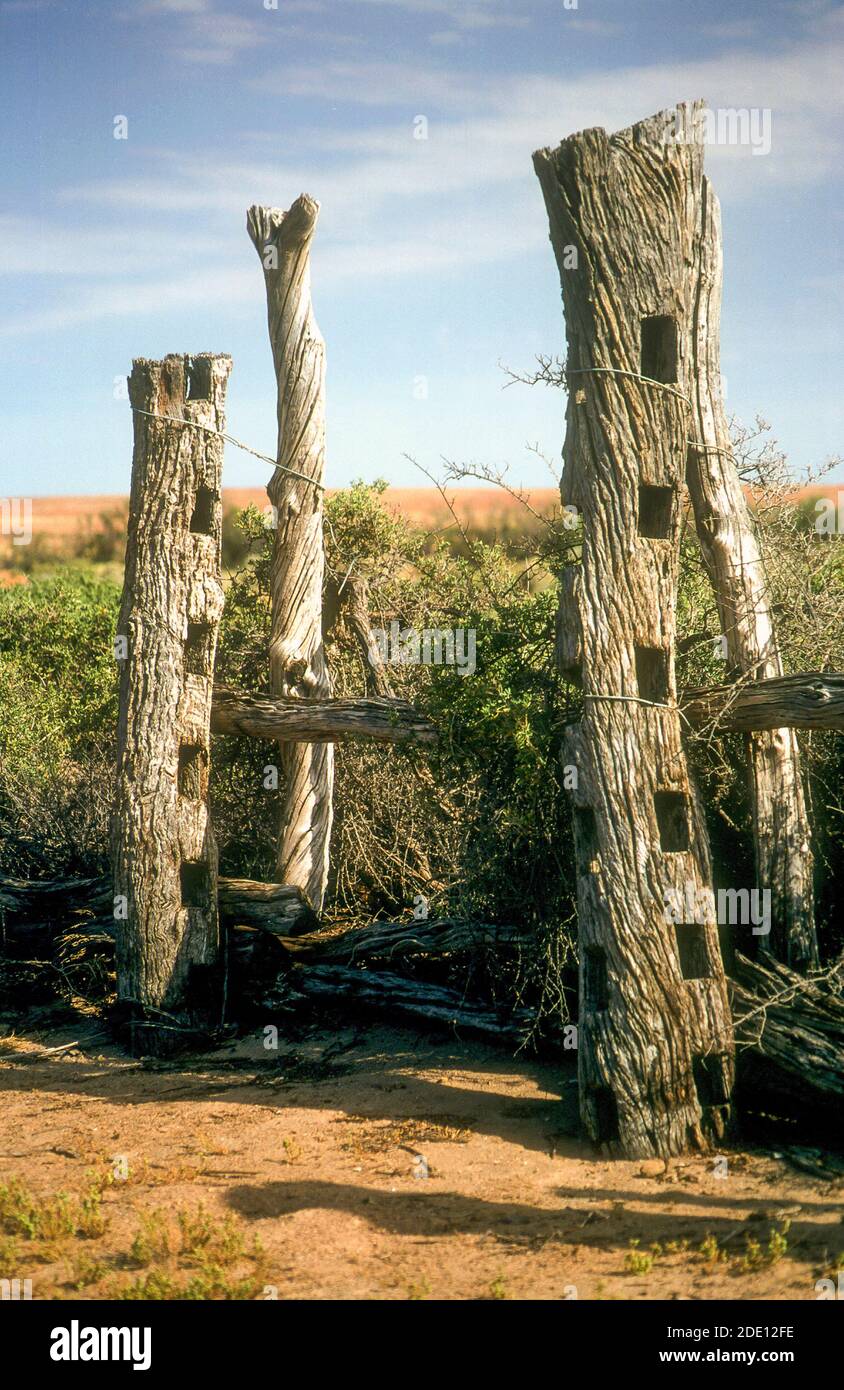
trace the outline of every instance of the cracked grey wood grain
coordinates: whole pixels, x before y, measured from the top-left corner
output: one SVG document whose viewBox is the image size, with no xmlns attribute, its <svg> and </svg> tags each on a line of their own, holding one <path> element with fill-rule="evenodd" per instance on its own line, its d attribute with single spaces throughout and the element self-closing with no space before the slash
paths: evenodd
<svg viewBox="0 0 844 1390">
<path fill-rule="evenodd" d="M 704 562 L 715 594 L 730 666 L 757 680 L 781 676 L 783 670 L 758 540 L 736 466 L 722 397 L 720 367 L 720 310 L 723 268 L 720 205 L 708 179 L 704 178 L 696 205 L 699 266 L 692 343 L 694 368 L 688 380 L 693 405 L 686 475 Z M 797 735 L 785 725 L 749 735 L 746 746 L 758 886 L 771 892 L 772 930 L 764 948 L 797 970 L 807 970 L 818 963 L 818 950 L 815 925 L 811 836 L 801 775 Z"/>
<path fill-rule="evenodd" d="M 431 745 L 437 741 L 437 730 L 428 718 L 418 713 L 410 703 L 397 698 L 353 697 L 337 699 L 274 699 L 236 691 L 217 685 L 214 692 L 211 726 L 215 734 L 245 735 L 282 742 L 335 742 L 347 738 L 363 738 L 391 744 L 408 743 Z"/>
<path fill-rule="evenodd" d="M 219 919 L 217 901 L 217 852 L 208 806 L 211 701 L 217 635 L 224 602 L 221 571 L 221 472 L 223 441 L 216 435 L 151 417 L 172 416 L 223 431 L 225 394 L 231 366 L 230 357 L 202 354 L 195 357 L 172 355 L 161 361 L 135 360 L 128 384 L 134 424 L 134 449 L 124 586 L 116 635 L 126 641 L 126 655 L 120 665 L 116 791 L 112 835 L 113 887 L 118 913 L 125 904 L 125 920 L 117 915 L 117 992 L 129 1025 L 129 1045 L 134 1052 L 168 1052 L 181 1029 L 218 1022 Z"/>
<path fill-rule="evenodd" d="M 756 681 L 685 690 L 682 703 L 683 715 L 692 726 L 712 725 L 714 731 L 748 732 L 786 728 L 844 731 L 844 674 L 830 672 L 808 672 Z"/>
<path fill-rule="evenodd" d="M 332 694 L 322 635 L 322 599 L 324 556 L 322 527 L 325 450 L 325 348 L 311 306 L 309 254 L 320 206 L 303 193 L 287 210 L 253 205 L 247 213 L 247 228 L 264 270 L 270 340 L 277 382 L 278 465 L 266 489 L 276 517 L 270 580 L 271 599 L 270 678 L 274 696 L 326 697 Z M 334 753 L 330 743 L 280 743 L 283 784 L 276 876 L 304 890 L 318 912 L 322 907 L 328 876 L 332 810 Z"/>
<path fill-rule="evenodd" d="M 583 721 L 570 729 L 564 758 L 579 770 L 574 807 L 580 959 L 579 1081 L 581 1116 L 587 1133 L 608 1151 L 632 1157 L 666 1156 L 719 1139 L 728 1121 L 734 1066 L 733 1038 L 715 916 L 708 837 L 683 753 L 674 668 L 681 501 L 689 411 L 684 398 L 694 366 L 694 310 L 698 292 L 702 149 L 693 142 L 665 140 L 678 115 L 671 110 L 610 136 L 602 129 L 586 130 L 534 155 L 563 290 L 570 384 L 561 494 L 563 504 L 577 506 L 583 522 L 582 560 L 575 579 L 560 586 L 560 656 L 579 661 L 584 701 Z M 671 922 L 671 893 L 683 895 L 688 885 L 706 906 L 699 923 Z M 680 954 L 680 931 L 692 932 L 699 968 L 688 973 Z"/>
</svg>

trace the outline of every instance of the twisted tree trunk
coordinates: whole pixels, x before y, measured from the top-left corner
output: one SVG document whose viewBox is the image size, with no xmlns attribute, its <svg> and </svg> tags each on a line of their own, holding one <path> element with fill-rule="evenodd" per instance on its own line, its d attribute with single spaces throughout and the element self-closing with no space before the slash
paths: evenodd
<svg viewBox="0 0 844 1390">
<path fill-rule="evenodd" d="M 534 155 L 562 284 L 568 344 L 569 394 L 561 501 L 578 507 L 583 523 L 582 561 L 575 581 L 561 586 L 560 655 L 580 662 L 585 708 L 582 722 L 570 729 L 566 759 L 578 769 L 574 794 L 580 950 L 579 1082 L 582 1120 L 592 1139 L 628 1156 L 671 1155 L 724 1133 L 733 1078 L 733 1038 L 715 918 L 708 841 L 683 754 L 674 670 L 676 596 L 688 408 L 685 397 L 694 368 L 693 339 L 703 152 L 692 143 L 663 143 L 668 113 L 608 137 L 603 128 L 585 131 Z"/>
<path fill-rule="evenodd" d="M 270 337 L 278 388 L 278 465 L 266 491 L 277 515 L 271 570 L 272 617 L 270 647 L 271 688 L 275 696 L 324 697 L 331 694 L 321 623 L 324 558 L 322 526 L 325 443 L 324 391 L 325 349 L 311 308 L 309 253 L 320 206 L 303 193 L 286 212 L 274 208 L 254 206 L 248 210 L 247 229 L 264 267 Z M 327 884 L 332 817 L 333 749 L 330 743 L 283 743 L 279 755 L 284 780 L 277 862 L 279 880 L 303 888 L 318 912 L 321 908 Z"/>
<path fill-rule="evenodd" d="M 203 355 L 193 358 L 172 355 L 161 362 L 136 360 L 129 381 L 135 438 L 124 588 L 117 632 L 120 675 L 117 778 L 113 841 L 118 996 L 130 1024 L 130 1045 L 135 1052 L 168 1052 L 182 1030 L 219 1021 L 217 854 L 208 808 L 210 725 L 215 650 L 223 603 L 220 554 L 222 440 L 215 434 L 156 417 L 166 416 L 223 431 L 223 408 L 231 358 Z"/>
<path fill-rule="evenodd" d="M 705 565 L 715 592 L 729 663 L 738 671 L 759 680 L 783 675 L 764 570 L 753 524 L 735 464 L 721 393 L 719 334 L 722 278 L 722 245 L 719 201 L 705 177 L 697 203 L 699 260 L 698 293 L 695 307 L 689 392 L 692 402 L 686 476 Z M 792 728 L 782 727 L 749 734 L 747 744 L 758 888 L 771 891 L 772 930 L 763 947 L 796 970 L 806 970 L 819 961 L 814 919 L 813 868 L 810 830 L 801 779 L 798 741 Z"/>
</svg>

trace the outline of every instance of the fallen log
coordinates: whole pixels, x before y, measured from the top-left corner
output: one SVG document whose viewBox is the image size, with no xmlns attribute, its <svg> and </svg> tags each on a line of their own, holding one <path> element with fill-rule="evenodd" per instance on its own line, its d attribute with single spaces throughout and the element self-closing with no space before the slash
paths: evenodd
<svg viewBox="0 0 844 1390">
<path fill-rule="evenodd" d="M 533 1017 L 528 1010 L 500 1012 L 489 1006 L 466 1000 L 455 990 L 415 980 L 389 972 L 360 970 L 338 965 L 297 967 L 293 981 L 296 988 L 307 997 L 321 1003 L 362 1006 L 381 1015 L 413 1022 L 436 1023 L 454 1032 L 487 1037 L 499 1042 L 522 1042 L 531 1025 Z"/>
<path fill-rule="evenodd" d="M 219 882 L 219 906 L 224 922 L 230 926 L 242 924 L 260 928 L 274 934 L 283 936 L 311 930 L 316 926 L 318 919 L 302 890 L 294 885 L 283 885 L 239 879 L 223 878 Z"/>
<path fill-rule="evenodd" d="M 844 674 L 825 672 L 810 672 L 778 677 L 743 684 L 724 685 L 685 690 L 682 707 L 684 716 L 694 726 L 716 723 L 720 731 L 740 731 L 747 732 L 788 728 L 844 730 Z"/>
<path fill-rule="evenodd" d="M 23 880 L 1 877 L 0 882 L 0 910 L 28 916 L 68 915 L 77 910 L 88 910 L 100 913 L 113 907 L 113 893 L 110 878 L 103 877 L 73 878 L 62 877 L 46 880 Z"/>
<path fill-rule="evenodd" d="M 756 1109 L 761 1099 L 778 1114 L 786 1100 L 788 1112 L 839 1114 L 844 1092 L 844 999 L 840 996 L 844 981 L 844 957 L 822 975 L 806 978 L 768 955 L 753 962 L 738 953 L 729 987 L 740 1073 L 747 1098 Z"/>
<path fill-rule="evenodd" d="M 107 877 L 92 878 L 60 878 L 49 880 L 18 880 L 0 877 L 0 909 L 32 919 L 40 918 L 47 924 L 51 918 L 69 918 L 82 911 L 94 914 L 95 922 L 86 926 L 113 933 L 115 927 L 112 884 Z M 312 931 L 318 920 L 301 890 L 295 886 L 266 883 L 242 879 L 220 878 L 218 882 L 219 908 L 225 924 L 255 926 L 278 936 Z"/>
<path fill-rule="evenodd" d="M 282 943 L 285 949 L 296 961 L 308 964 L 333 963 L 351 964 L 405 958 L 417 955 L 442 957 L 482 949 L 493 949 L 525 940 L 525 934 L 514 927 L 483 924 L 452 918 L 405 922 L 374 922 L 369 925 L 336 933 L 316 932 L 285 939 Z"/>
<path fill-rule="evenodd" d="M 239 692 L 215 685 L 212 710 L 211 729 L 216 734 L 237 734 L 281 742 L 334 742 L 344 738 L 366 738 L 381 742 L 397 743 L 434 744 L 438 738 L 435 726 L 406 701 L 381 697 L 330 698 L 308 699 L 293 697 L 273 698 Z"/>
</svg>

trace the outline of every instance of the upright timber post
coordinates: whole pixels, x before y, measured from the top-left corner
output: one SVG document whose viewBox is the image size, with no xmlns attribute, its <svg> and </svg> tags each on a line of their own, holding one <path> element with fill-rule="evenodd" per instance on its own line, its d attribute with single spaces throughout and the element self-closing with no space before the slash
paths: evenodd
<svg viewBox="0 0 844 1390">
<path fill-rule="evenodd" d="M 783 674 L 759 546 L 736 466 L 722 398 L 720 368 L 720 307 L 723 258 L 719 201 L 705 176 L 698 202 L 700 253 L 700 290 L 695 308 L 694 347 L 697 368 L 689 382 L 694 407 L 687 461 L 687 480 L 704 562 L 715 593 L 728 662 L 734 671 L 758 681 Z M 801 777 L 799 746 L 792 727 L 747 734 L 747 754 L 753 821 L 758 889 L 771 891 L 771 934 L 760 939 L 759 946 L 799 972 L 819 964 L 814 916 L 813 863 L 810 828 Z"/>
<path fill-rule="evenodd" d="M 630 1156 L 669 1156 L 721 1136 L 728 1119 L 734 1068 L 733 1038 L 715 915 L 708 841 L 683 754 L 675 681 L 675 616 L 683 479 L 689 425 L 688 378 L 695 369 L 693 335 L 702 151 L 692 143 L 664 143 L 665 114 L 609 137 L 603 129 L 587 130 L 533 156 L 550 220 L 551 238 L 561 276 L 567 333 L 569 394 L 561 500 L 578 508 L 583 522 L 582 564 L 561 589 L 561 648 L 566 665 L 577 665 L 583 688 L 584 718 L 568 731 L 567 760 L 578 769 L 575 808 L 580 957 L 579 1083 L 582 1120 L 589 1135 L 609 1152 Z"/>
<path fill-rule="evenodd" d="M 219 924 L 217 898 L 217 852 L 208 810 L 210 727 L 215 652 L 224 599 L 221 575 L 221 470 L 223 443 L 215 432 L 224 430 L 224 403 L 231 358 L 204 354 L 193 357 L 171 355 L 160 361 L 136 360 L 129 378 L 129 399 L 134 412 L 134 451 L 124 588 L 115 649 L 121 663 L 116 804 L 113 825 L 114 893 L 118 923 L 117 956 L 118 999 L 129 1025 L 131 1049 L 137 1053 L 167 1054 L 194 1029 L 219 1023 Z"/>
<path fill-rule="evenodd" d="M 264 269 L 270 337 L 277 380 L 278 465 L 266 491 L 277 515 L 271 573 L 270 677 L 273 696 L 326 697 L 332 693 L 322 637 L 323 537 L 323 481 L 325 457 L 325 349 L 311 306 L 309 256 L 319 210 L 318 202 L 303 193 L 287 211 L 261 206 L 250 207 L 246 225 Z M 277 861 L 278 880 L 301 888 L 319 912 L 327 886 L 332 812 L 334 754 L 332 744 L 283 744 L 279 754 L 284 783 Z"/>
</svg>

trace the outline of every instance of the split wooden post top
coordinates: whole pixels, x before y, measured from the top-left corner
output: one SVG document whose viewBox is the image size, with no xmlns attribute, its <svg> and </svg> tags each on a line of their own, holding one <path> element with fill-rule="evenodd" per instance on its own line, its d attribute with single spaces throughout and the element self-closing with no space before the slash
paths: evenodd
<svg viewBox="0 0 844 1390">
<path fill-rule="evenodd" d="M 568 401 L 561 501 L 578 508 L 583 528 L 582 561 L 561 584 L 561 660 L 583 683 L 583 720 L 568 730 L 566 760 L 578 769 L 574 793 L 580 952 L 579 1076 L 581 1112 L 586 1131 L 610 1152 L 633 1157 L 672 1155 L 719 1138 L 727 1124 L 733 1076 L 733 1038 L 715 915 L 708 839 L 683 752 L 674 668 L 677 588 L 683 481 L 690 426 L 689 384 L 697 369 L 693 329 L 699 274 L 703 150 L 695 135 L 695 108 L 681 107 L 609 136 L 603 129 L 586 130 L 534 155 L 562 285 L 568 348 Z"/>
<path fill-rule="evenodd" d="M 228 356 L 203 354 L 134 361 L 128 384 L 135 436 L 124 589 L 117 631 L 116 653 L 120 666 L 117 782 L 113 838 L 118 990 L 135 1052 L 166 1053 L 196 1026 L 207 1027 L 219 1022 L 219 925 L 217 899 L 217 853 L 208 808 L 210 730 L 215 652 L 224 599 L 221 569 L 222 500 L 221 495 L 225 393 L 232 363 Z"/>
</svg>

